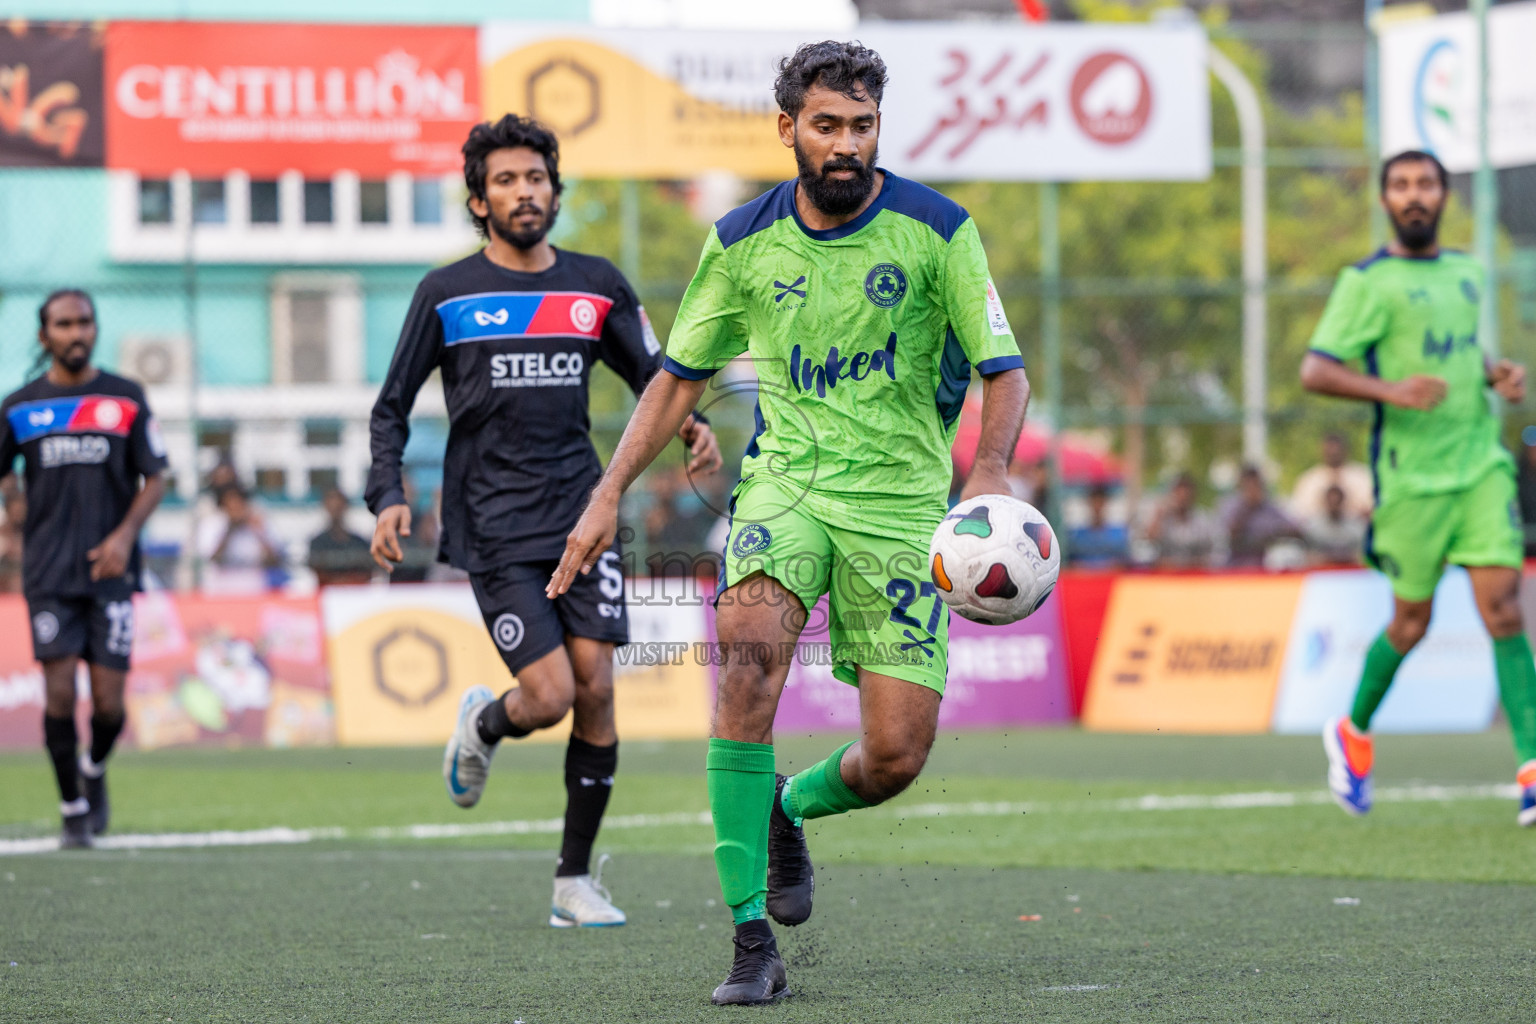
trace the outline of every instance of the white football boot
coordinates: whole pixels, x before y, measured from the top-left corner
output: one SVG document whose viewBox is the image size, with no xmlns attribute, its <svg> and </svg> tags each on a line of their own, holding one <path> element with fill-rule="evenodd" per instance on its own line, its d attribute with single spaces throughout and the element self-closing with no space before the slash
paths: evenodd
<svg viewBox="0 0 1536 1024">
<path fill-rule="evenodd" d="M 550 926 L 560 928 L 583 927 L 612 927 L 625 925 L 627 919 L 623 911 L 613 905 L 610 894 L 600 881 L 603 868 L 610 858 L 606 853 L 598 859 L 595 873 L 584 875 L 555 878 Z"/>
<path fill-rule="evenodd" d="M 443 776 L 449 794 L 454 803 L 465 808 L 474 807 L 484 791 L 490 762 L 495 750 L 495 744 L 487 744 L 480 738 L 476 725 L 480 711 L 496 698 L 490 689 L 484 686 L 475 686 L 465 691 L 460 700 L 456 725 L 445 749 L 443 765 Z"/>
</svg>

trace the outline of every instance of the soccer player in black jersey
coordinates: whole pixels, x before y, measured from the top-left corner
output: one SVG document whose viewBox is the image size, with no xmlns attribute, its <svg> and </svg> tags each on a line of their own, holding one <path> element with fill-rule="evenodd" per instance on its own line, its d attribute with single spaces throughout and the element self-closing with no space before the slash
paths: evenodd
<svg viewBox="0 0 1536 1024">
<path fill-rule="evenodd" d="M 365 497 L 377 520 L 371 551 L 386 570 L 403 559 L 400 537 L 410 533 L 411 513 L 404 499 L 401 462 L 412 404 L 429 373 L 440 368 L 450 424 L 444 468 L 439 559 L 468 572 L 487 629 L 518 684 L 498 698 L 484 685 L 465 692 L 444 758 L 444 779 L 453 802 L 467 808 L 479 801 L 497 742 L 558 724 L 574 708 L 573 728 L 564 766 L 568 801 L 550 923 L 556 927 L 622 925 L 626 919 L 590 871 L 590 853 L 611 789 L 617 758 L 611 653 L 629 638 L 618 544 L 565 594 L 551 601 L 544 589 L 601 467 L 589 437 L 588 378 L 594 363 L 605 362 L 638 394 L 662 366 L 662 350 L 628 282 L 607 259 L 554 248 L 546 239 L 559 209 L 558 145 L 554 135 L 534 121 L 509 115 L 473 128 L 463 148 L 469 210 L 487 243 L 482 251 L 426 275 L 416 292 L 371 420 L 372 464 Z M 690 471 L 712 472 L 722 464 L 717 444 L 704 418 L 694 414 L 678 433 L 691 450 Z"/>
<path fill-rule="evenodd" d="M 29 607 L 34 654 L 43 666 L 46 688 L 44 735 L 61 797 L 62 847 L 88 847 L 110 822 L 104 764 L 125 723 L 124 687 L 133 641 L 132 595 L 140 583 L 139 531 L 165 493 L 166 451 L 140 385 L 90 365 L 98 331 L 94 304 L 86 292 L 72 289 L 52 293 L 39 308 L 39 339 L 47 360 L 47 371 L 0 402 L 0 474 L 10 475 L 18 454 L 23 458 L 27 511 L 23 532 L 23 591 Z M 75 715 L 75 677 L 80 659 L 88 663 L 92 697 L 91 737 L 88 751 L 79 754 Z"/>
</svg>

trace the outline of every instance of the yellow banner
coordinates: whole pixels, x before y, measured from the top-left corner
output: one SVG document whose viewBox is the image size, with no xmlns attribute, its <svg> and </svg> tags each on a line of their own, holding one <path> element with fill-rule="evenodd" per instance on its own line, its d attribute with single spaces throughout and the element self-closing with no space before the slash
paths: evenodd
<svg viewBox="0 0 1536 1024">
<path fill-rule="evenodd" d="M 777 133 L 777 110 L 770 93 L 759 88 L 752 101 L 734 102 L 705 99 L 630 54 L 590 39 L 558 36 L 524 43 L 484 62 L 482 76 L 484 109 L 491 119 L 512 112 L 533 117 L 555 130 L 560 140 L 562 173 L 584 177 L 686 179 L 711 171 L 727 171 L 748 179 L 779 180 L 795 176 L 793 153 L 780 143 Z M 639 34 L 654 47 L 656 37 Z"/>
<path fill-rule="evenodd" d="M 1238 577 L 1127 577 L 1117 583 L 1110 601 L 1084 707 L 1084 727 L 1099 731 L 1199 733 L 1267 733 L 1293 618 L 1300 596 L 1303 576 L 1268 578 Z"/>
<path fill-rule="evenodd" d="M 480 683 L 499 693 L 515 684 L 482 622 L 468 584 L 328 588 L 322 596 L 336 715 L 336 741 L 346 746 L 427 745 L 446 742 L 452 730 L 459 697 L 466 688 Z M 621 739 L 701 738 L 708 734 L 710 692 L 706 670 L 691 656 L 692 645 L 703 638 L 702 613 L 670 607 L 641 607 L 630 607 L 633 634 L 638 638 L 665 633 L 668 640 L 683 641 L 691 654 L 667 664 L 629 667 L 621 662 L 615 666 L 615 715 Z M 570 733 L 571 715 L 563 721 L 520 742 L 564 742 Z"/>
</svg>

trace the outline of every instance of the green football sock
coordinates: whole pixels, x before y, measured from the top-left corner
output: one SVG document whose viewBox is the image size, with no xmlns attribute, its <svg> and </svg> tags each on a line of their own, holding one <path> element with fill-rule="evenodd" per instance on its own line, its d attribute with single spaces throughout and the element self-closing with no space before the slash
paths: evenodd
<svg viewBox="0 0 1536 1024">
<path fill-rule="evenodd" d="M 1522 764 L 1536 758 L 1536 666 L 1527 637 L 1520 634 L 1512 637 L 1494 639 L 1493 644 L 1496 672 L 1502 704 L 1511 729 L 1518 758 Z"/>
<path fill-rule="evenodd" d="M 1367 653 L 1350 718 L 1355 727 L 1362 732 L 1368 732 L 1372 718 L 1390 688 L 1396 672 L 1407 655 L 1396 652 L 1384 631 L 1375 640 Z"/>
<path fill-rule="evenodd" d="M 715 857 L 722 892 L 737 924 L 764 918 L 767 887 L 767 839 L 769 819 L 776 784 L 774 746 L 710 738 L 707 757 L 707 789 L 716 838 Z"/>
<path fill-rule="evenodd" d="M 849 741 L 826 759 L 795 775 L 786 787 L 784 798 L 787 803 L 783 810 L 793 819 L 806 819 L 823 817 L 872 806 L 848 786 L 841 776 L 841 764 L 843 756 L 854 743 Z"/>
</svg>

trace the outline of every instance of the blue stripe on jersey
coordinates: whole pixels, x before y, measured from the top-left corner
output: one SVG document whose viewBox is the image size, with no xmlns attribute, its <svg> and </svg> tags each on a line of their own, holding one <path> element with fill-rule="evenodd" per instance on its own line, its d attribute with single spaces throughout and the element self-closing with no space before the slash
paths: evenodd
<svg viewBox="0 0 1536 1024">
<path fill-rule="evenodd" d="M 984 360 L 975 365 L 977 372 L 983 376 L 988 376 L 1008 370 L 1019 368 L 1024 368 L 1025 364 L 1022 355 L 1007 355 Z"/>
<path fill-rule="evenodd" d="M 960 415 L 970 381 L 971 367 L 962 347 L 952 329 L 947 329 L 945 342 L 939 364 L 939 384 L 936 390 L 936 406 L 946 431 L 954 424 Z"/>
<path fill-rule="evenodd" d="M 713 376 L 718 371 L 714 369 L 700 369 L 687 366 L 676 361 L 670 355 L 664 358 L 663 368 L 674 375 L 680 378 L 694 381 L 707 379 Z"/>
<path fill-rule="evenodd" d="M 8 410 L 8 418 L 16 443 L 23 444 L 49 434 L 66 431 L 83 400 L 81 396 L 34 401 L 20 404 Z"/>
<path fill-rule="evenodd" d="M 888 172 L 881 193 L 890 192 L 886 205 L 889 210 L 926 224 L 948 243 L 969 217 L 968 212 L 957 203 L 933 189 L 920 183 L 893 175 Z"/>
<path fill-rule="evenodd" d="M 462 296 L 442 302 L 436 308 L 444 330 L 444 345 L 451 346 L 462 343 L 520 336 L 526 332 L 544 299 L 544 293 L 493 292 Z"/>
</svg>

